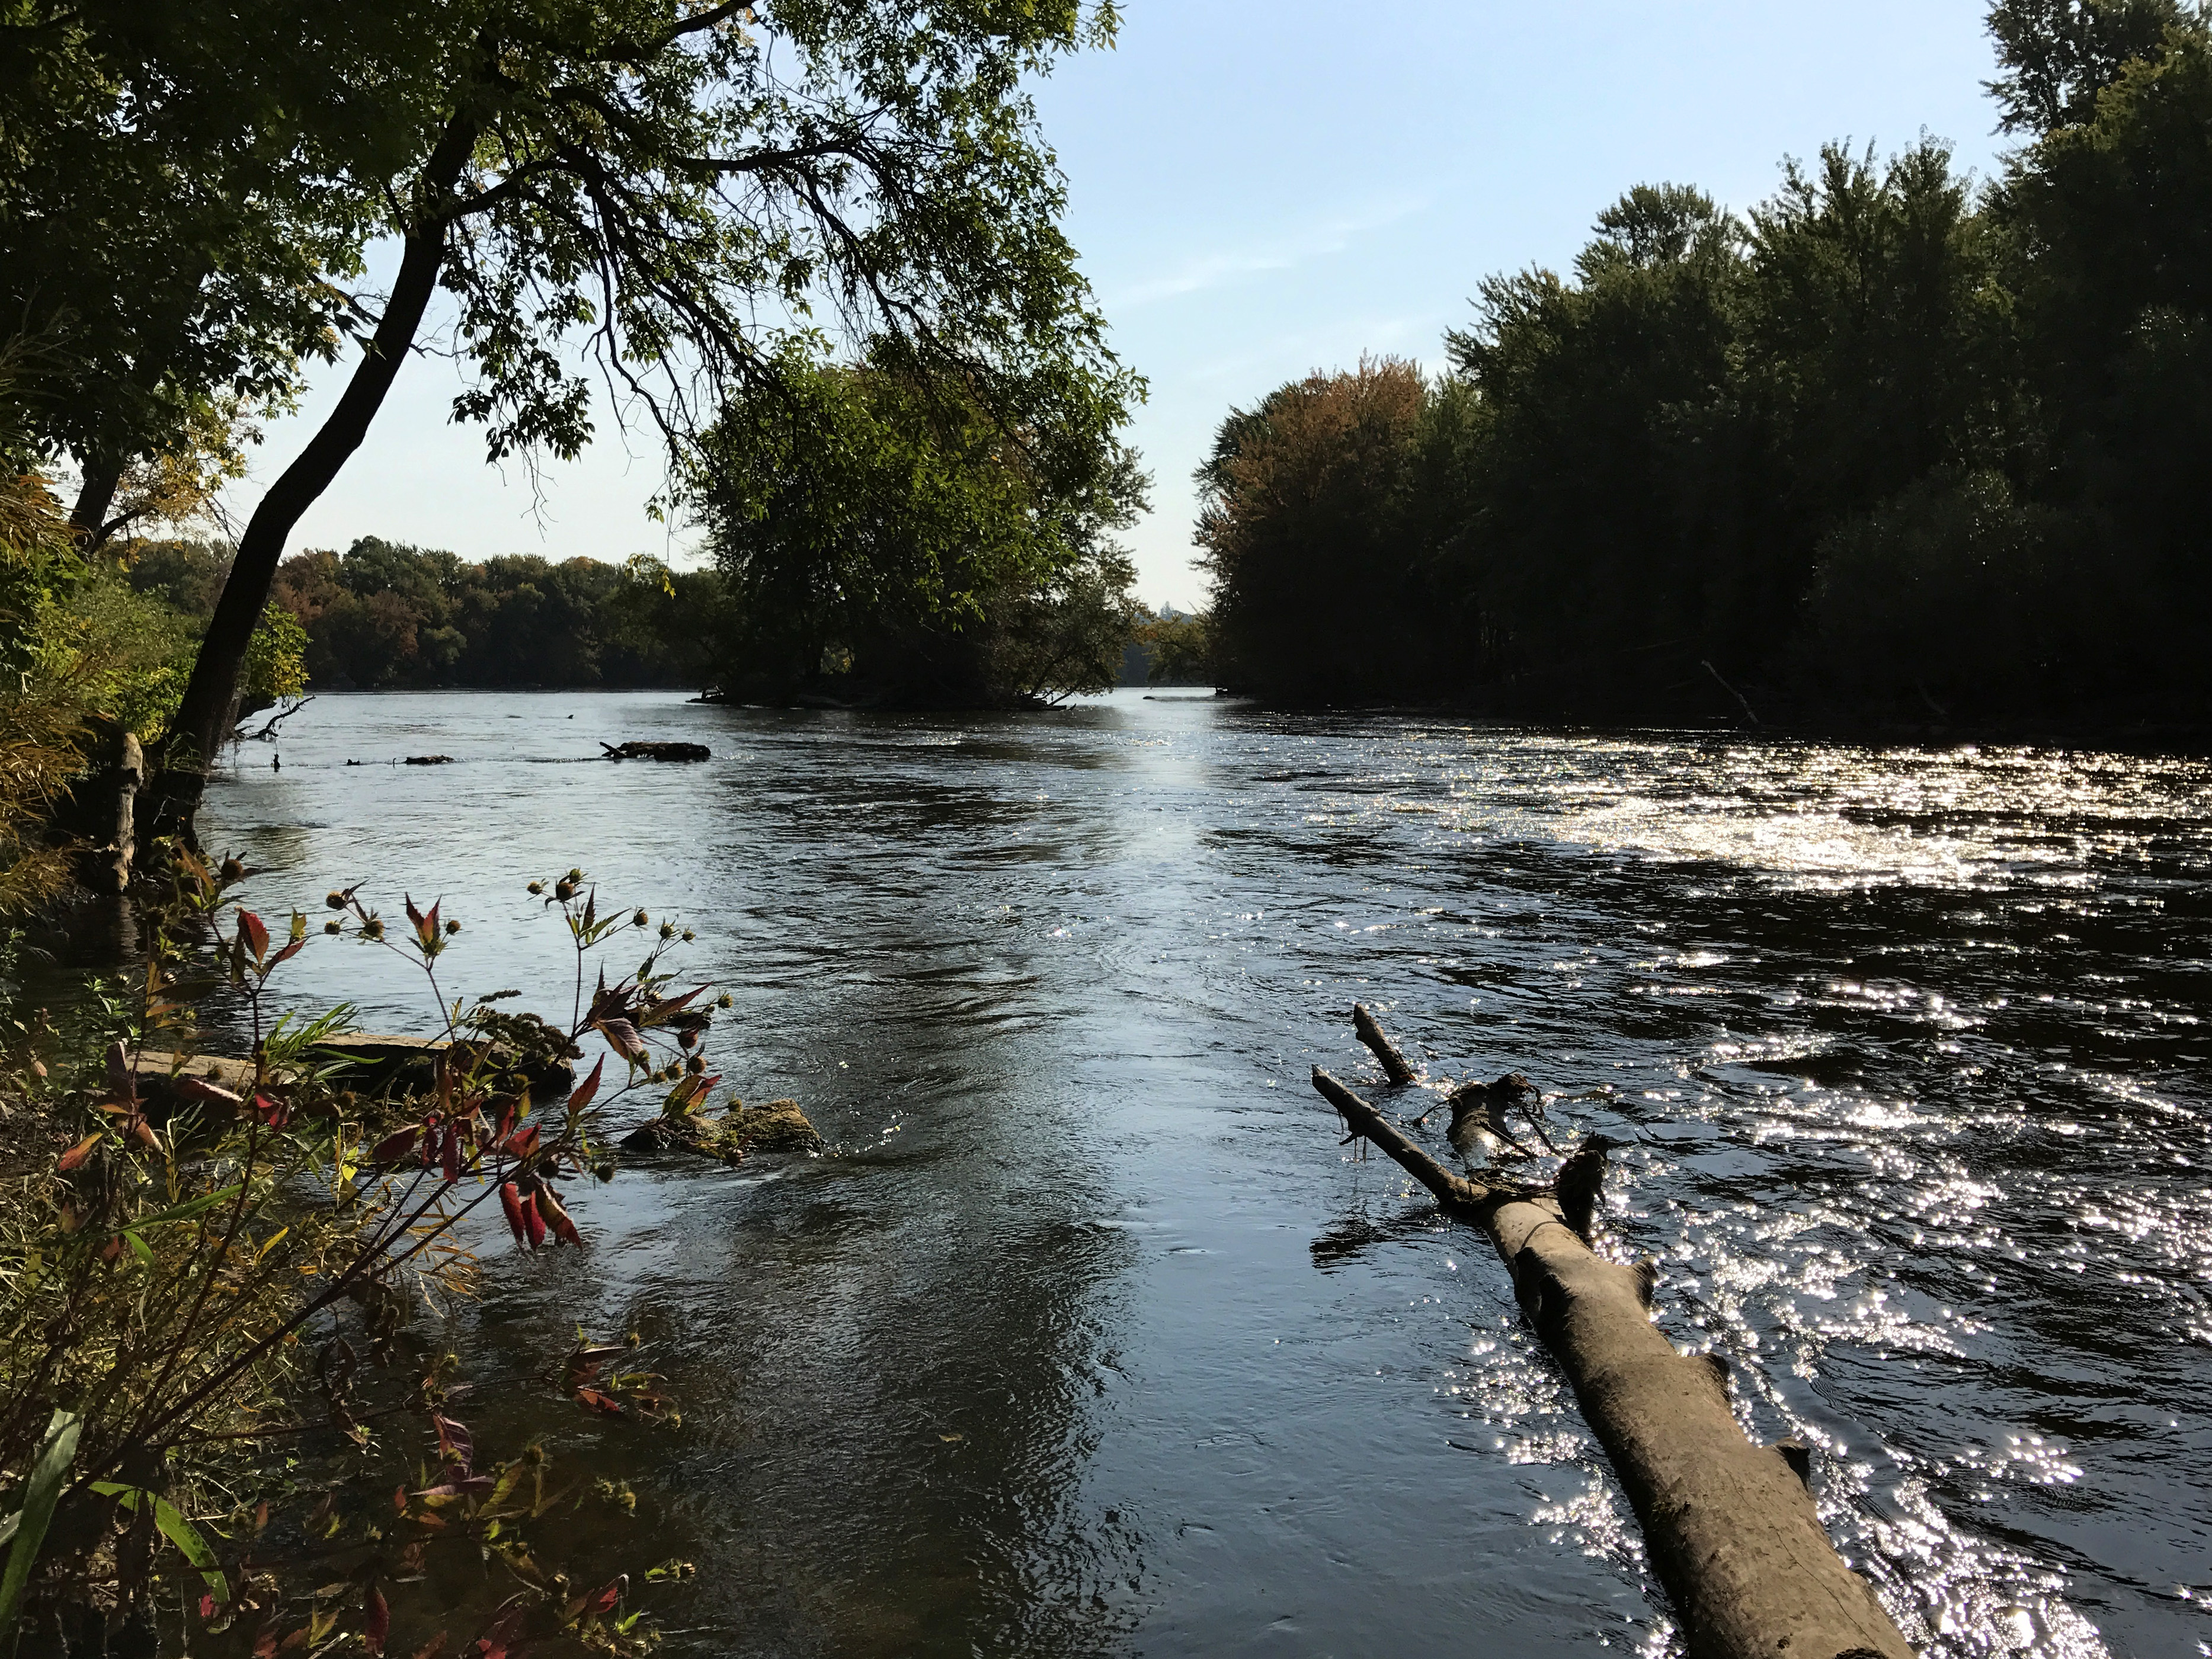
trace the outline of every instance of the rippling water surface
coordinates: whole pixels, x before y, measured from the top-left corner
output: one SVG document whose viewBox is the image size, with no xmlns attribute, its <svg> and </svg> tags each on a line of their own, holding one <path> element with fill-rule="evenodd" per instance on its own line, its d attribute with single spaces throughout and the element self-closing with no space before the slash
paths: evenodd
<svg viewBox="0 0 2212 1659">
<path fill-rule="evenodd" d="M 448 976 L 566 1013 L 565 942 L 523 891 L 526 879 L 580 864 L 612 895 L 696 927 L 692 966 L 738 998 L 717 1029 L 718 1066 L 748 1099 L 795 1096 L 835 1146 L 827 1158 L 641 1165 L 582 1196 L 592 1251 L 494 1255 L 472 1324 L 479 1353 L 529 1355 L 586 1326 L 641 1331 L 684 1407 L 680 1430 L 596 1429 L 550 1395 L 478 1408 L 636 1484 L 640 1513 L 601 1543 L 630 1560 L 688 1555 L 699 1576 L 662 1605 L 677 1654 L 1303 1654 L 1670 1649 L 1673 1636 L 1625 1502 L 1480 1235 L 1449 1226 L 1387 1162 L 1352 1162 L 1309 1068 L 1372 1077 L 1346 1021 L 1354 999 L 1379 1003 L 1437 1076 L 1522 1068 L 1554 1095 L 1553 1120 L 1623 1139 L 1607 1200 L 1618 1249 L 1660 1259 L 1662 1322 L 1680 1345 L 1726 1352 L 1750 1431 L 1810 1438 L 1830 1529 L 1931 1656 L 2212 1654 L 2212 769 L 2198 763 L 2009 750 L 1891 750 L 1690 733 L 1574 735 L 1379 717 L 1325 719 L 1127 695 L 1045 715 L 972 719 L 716 710 L 666 697 L 456 695 L 322 698 L 212 794 L 207 834 L 270 871 L 252 890 L 270 908 L 344 884 L 439 896 L 465 924 Z M 290 983 L 302 1000 L 354 999 L 369 1026 L 424 1029 L 424 1000 L 380 953 L 319 940 Z M 655 767 L 589 762 L 600 738 L 683 738 L 712 745 L 708 764 Z M 457 757 L 434 769 L 380 763 L 422 751 Z"/>
</svg>

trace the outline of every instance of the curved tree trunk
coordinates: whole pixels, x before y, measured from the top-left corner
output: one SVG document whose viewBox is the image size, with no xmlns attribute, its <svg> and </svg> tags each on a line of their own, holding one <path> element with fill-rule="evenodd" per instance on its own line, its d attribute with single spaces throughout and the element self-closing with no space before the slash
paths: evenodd
<svg viewBox="0 0 2212 1659">
<path fill-rule="evenodd" d="M 108 538 L 106 515 L 120 482 L 121 468 L 119 463 L 100 458 L 86 461 L 81 489 L 70 518 L 70 528 L 80 548 L 88 552 L 98 550 Z"/>
<path fill-rule="evenodd" d="M 1656 1571 L 1672 1598 L 1692 1659 L 1911 1659 L 1912 1650 L 1864 1580 L 1844 1565 L 1825 1533 L 1807 1484 L 1810 1464 L 1802 1446 L 1755 1447 L 1736 1423 L 1718 1356 L 1682 1357 L 1651 1322 L 1645 1275 L 1595 1255 L 1585 1237 L 1604 1156 L 1600 1149 L 1577 1154 L 1553 1188 L 1468 1180 L 1445 1169 L 1364 1099 L 1316 1066 L 1314 1086 L 1338 1109 L 1353 1135 L 1371 1141 L 1429 1188 L 1446 1211 L 1485 1230 L 1509 1270 L 1523 1312 L 1565 1375 L 1636 1510 Z"/>
<path fill-rule="evenodd" d="M 267 603 L 275 572 L 298 520 L 331 483 L 362 442 L 415 340 L 436 285 L 448 226 L 447 204 L 476 140 L 477 123 L 466 112 L 454 116 L 416 181 L 420 225 L 405 238 L 400 267 L 378 326 L 340 401 L 305 448 L 264 495 L 250 519 L 198 657 L 167 743 L 159 798 L 161 829 L 187 830 L 209 765 L 229 736 L 237 703 L 240 676 L 251 638 Z"/>
</svg>

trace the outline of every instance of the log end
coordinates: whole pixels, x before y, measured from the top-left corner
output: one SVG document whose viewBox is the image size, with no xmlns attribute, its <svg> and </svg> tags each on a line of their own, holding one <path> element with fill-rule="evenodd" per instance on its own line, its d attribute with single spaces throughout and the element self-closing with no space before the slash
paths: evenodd
<svg viewBox="0 0 2212 1659">
<path fill-rule="evenodd" d="M 1354 1029 L 1360 1042 L 1376 1056 L 1392 1085 L 1403 1086 L 1417 1081 L 1417 1073 L 1364 1004 L 1355 1004 L 1353 1011 Z"/>
</svg>

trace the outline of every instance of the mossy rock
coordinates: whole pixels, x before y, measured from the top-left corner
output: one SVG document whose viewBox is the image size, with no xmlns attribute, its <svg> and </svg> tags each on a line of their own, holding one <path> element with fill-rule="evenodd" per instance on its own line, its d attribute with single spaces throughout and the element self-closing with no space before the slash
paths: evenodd
<svg viewBox="0 0 2212 1659">
<path fill-rule="evenodd" d="M 825 1142 L 793 1099 L 778 1099 L 750 1109 L 736 1103 L 716 1124 L 718 1139 L 735 1140 L 747 1147 L 765 1152 L 807 1152 L 821 1151 Z"/>
<path fill-rule="evenodd" d="M 811 1153 L 822 1150 L 825 1143 L 793 1100 L 781 1099 L 750 1108 L 736 1103 L 720 1118 L 696 1117 L 680 1122 L 661 1120 L 644 1126 L 624 1139 L 627 1149 L 640 1152 L 684 1149 L 735 1164 L 752 1152 Z"/>
</svg>

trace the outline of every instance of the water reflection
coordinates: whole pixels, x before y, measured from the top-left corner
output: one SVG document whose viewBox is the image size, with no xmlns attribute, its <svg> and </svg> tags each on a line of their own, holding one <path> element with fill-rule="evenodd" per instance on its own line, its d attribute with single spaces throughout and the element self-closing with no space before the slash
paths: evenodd
<svg viewBox="0 0 2212 1659">
<path fill-rule="evenodd" d="M 331 697 L 301 719 L 278 775 L 249 770 L 216 795 L 216 834 L 270 867 L 261 890 L 310 902 L 340 879 L 441 894 L 490 981 L 562 1003 L 565 966 L 520 884 L 573 863 L 702 931 L 700 967 L 738 995 L 722 1058 L 749 1097 L 796 1094 L 838 1149 L 819 1162 L 641 1171 L 592 1195 L 592 1255 L 495 1263 L 480 1334 L 515 1362 L 577 1321 L 646 1333 L 687 1409 L 683 1433 L 650 1447 L 639 1552 L 701 1563 L 672 1644 L 678 1652 L 1299 1652 L 1462 1644 L 1468 1627 L 1540 1651 L 1585 1639 L 1666 1652 L 1672 1639 L 1623 1504 L 1480 1239 L 1444 1226 L 1389 1164 L 1352 1162 L 1304 1085 L 1312 1062 L 1358 1070 L 1345 1016 L 1352 997 L 1384 1002 L 1441 1070 L 1526 1069 L 1561 1097 L 1554 1115 L 1625 1140 L 1610 1200 L 1617 1249 L 1659 1259 L 1668 1334 L 1731 1357 L 1747 1427 L 1820 1446 L 1829 1524 L 1932 1654 L 2175 1652 L 2212 1638 L 2212 1315 L 2205 1059 L 2208 769 L 2192 763 L 2012 750 L 1895 751 L 1669 733 L 1565 736 L 1380 719 L 1279 718 L 1226 704 L 1135 701 L 990 721 L 706 710 L 655 697 Z M 418 999 L 381 957 L 310 951 L 301 987 L 399 1023 Z M 717 757 L 696 769 L 581 765 L 600 737 L 703 738 Z M 578 1455 L 629 1469 L 641 1449 L 570 1425 Z M 436 747 L 453 768 L 343 768 L 342 760 Z"/>
</svg>

